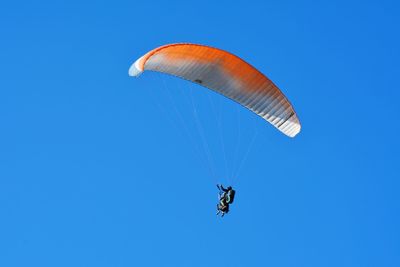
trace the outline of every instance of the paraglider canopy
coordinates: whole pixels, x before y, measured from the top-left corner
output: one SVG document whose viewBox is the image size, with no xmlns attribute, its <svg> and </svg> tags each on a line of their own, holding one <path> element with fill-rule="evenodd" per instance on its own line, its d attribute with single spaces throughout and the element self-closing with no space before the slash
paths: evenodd
<svg viewBox="0 0 400 267">
<path fill-rule="evenodd" d="M 129 70 L 129 76 L 139 76 L 144 70 L 149 70 L 161 72 L 176 76 L 194 82 L 217 92 L 237 102 L 255 113 L 270 123 L 287 136 L 292 137 L 296 136 L 300 131 L 301 125 L 294 109 L 286 97 L 272 81 L 255 68 L 240 58 L 230 53 L 220 49 L 196 44 L 183 43 L 165 45 L 152 50 L 136 60 Z"/>
</svg>

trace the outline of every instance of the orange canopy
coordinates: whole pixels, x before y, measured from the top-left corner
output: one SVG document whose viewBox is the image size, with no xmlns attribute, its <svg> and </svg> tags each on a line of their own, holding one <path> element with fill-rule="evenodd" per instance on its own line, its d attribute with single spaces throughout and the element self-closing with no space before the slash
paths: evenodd
<svg viewBox="0 0 400 267">
<path fill-rule="evenodd" d="M 162 46 L 150 51 L 136 61 L 129 69 L 129 75 L 134 76 L 138 76 L 145 70 L 150 70 L 170 74 L 194 82 L 217 92 L 235 101 L 249 109 L 269 122 L 286 135 L 292 137 L 296 136 L 300 132 L 301 126 L 297 116 L 292 106 L 288 100 L 275 84 L 259 71 L 255 68 L 240 58 L 230 53 L 219 49 L 201 45 L 184 43 L 182 44 L 171 44 Z"/>
</svg>

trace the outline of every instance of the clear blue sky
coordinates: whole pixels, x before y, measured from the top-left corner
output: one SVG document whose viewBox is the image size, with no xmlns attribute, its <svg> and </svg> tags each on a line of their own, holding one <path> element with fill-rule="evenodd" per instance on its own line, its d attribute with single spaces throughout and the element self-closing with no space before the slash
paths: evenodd
<svg viewBox="0 0 400 267">
<path fill-rule="evenodd" d="M 400 266 L 400 144 L 399 140 L 400 54 L 400 7 L 398 1 L 169 1 L 2 1 L 0 9 L 0 266 L 255 266 Z M 177 42 L 191 42 L 219 47 L 239 55 L 271 78 L 291 100 L 303 125 L 302 132 L 294 139 L 288 138 L 250 112 L 201 87 L 156 73 L 145 73 L 138 79 L 128 77 L 128 68 L 135 59 L 156 46 Z M 237 198 L 229 215 L 222 219 L 215 217 L 216 181 L 227 183 L 233 177 Z M 212 157 L 211 165 L 205 162 L 204 144 L 200 140 L 202 128 Z M 238 176 L 227 175 L 238 169 L 242 158 L 245 159 Z M 211 176 L 206 166 L 212 166 L 217 178 Z M 255 135 L 248 157 L 243 156 Z M 199 124 L 195 123 L 194 108 L 198 114 Z"/>
</svg>

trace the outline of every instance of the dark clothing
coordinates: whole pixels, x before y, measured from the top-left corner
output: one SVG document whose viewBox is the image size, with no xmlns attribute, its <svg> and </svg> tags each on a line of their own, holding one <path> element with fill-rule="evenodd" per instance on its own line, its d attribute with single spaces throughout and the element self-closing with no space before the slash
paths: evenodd
<svg viewBox="0 0 400 267">
<path fill-rule="evenodd" d="M 235 194 L 235 190 L 233 190 L 231 186 L 224 188 L 223 185 L 217 185 L 218 189 L 220 190 L 219 197 L 219 203 L 217 206 L 217 211 L 218 209 L 217 215 L 221 212 L 222 212 L 222 216 L 224 216 L 224 214 L 229 212 L 229 205 L 233 203 L 234 198 Z"/>
<path fill-rule="evenodd" d="M 228 192 L 228 189 L 224 188 L 223 185 L 217 185 L 217 186 L 220 190 L 221 191 L 226 192 L 224 193 Z"/>
<path fill-rule="evenodd" d="M 218 188 L 221 192 L 220 197 L 222 197 L 226 198 L 226 202 L 229 204 L 232 204 L 234 200 L 235 193 L 235 189 L 234 191 L 230 185 L 228 188 L 224 188 L 223 185 L 217 185 Z"/>
<path fill-rule="evenodd" d="M 232 189 L 230 190 L 226 193 L 226 199 L 228 204 L 232 204 L 234 200 L 235 192 L 236 191 Z"/>
</svg>

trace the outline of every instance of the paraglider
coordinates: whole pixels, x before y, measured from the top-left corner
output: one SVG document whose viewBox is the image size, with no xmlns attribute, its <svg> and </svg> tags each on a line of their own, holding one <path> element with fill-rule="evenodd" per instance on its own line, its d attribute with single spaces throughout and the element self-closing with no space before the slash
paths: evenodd
<svg viewBox="0 0 400 267">
<path fill-rule="evenodd" d="M 218 185 L 217 183 L 217 187 L 219 190 L 219 202 L 217 205 L 217 215 L 221 214 L 221 218 L 222 217 L 227 213 L 229 212 L 229 205 L 233 203 L 236 191 L 235 193 L 235 190 L 230 186 L 229 186 L 226 188 L 223 187 L 223 185 Z"/>
<path fill-rule="evenodd" d="M 160 72 L 179 77 L 186 80 L 193 82 L 221 94 L 245 107 L 267 121 L 284 134 L 290 137 L 294 137 L 301 131 L 301 124 L 293 107 L 287 98 L 274 83 L 258 70 L 254 67 L 237 56 L 223 50 L 207 46 L 187 43 L 179 43 L 175 44 L 169 44 L 153 49 L 135 61 L 131 66 L 129 70 L 129 75 L 138 77 L 145 70 Z M 229 212 L 229 206 L 234 200 L 235 191 L 230 187 L 225 188 L 221 185 L 217 185 L 220 191 L 219 198 L 219 202 L 217 206 L 218 213 L 223 215 Z"/>
</svg>

